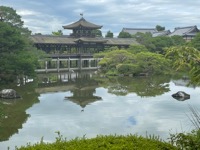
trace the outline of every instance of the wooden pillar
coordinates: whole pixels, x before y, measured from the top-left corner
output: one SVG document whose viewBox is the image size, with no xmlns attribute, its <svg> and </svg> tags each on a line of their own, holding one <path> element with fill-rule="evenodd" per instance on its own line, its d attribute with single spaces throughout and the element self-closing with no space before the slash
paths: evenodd
<svg viewBox="0 0 200 150">
<path fill-rule="evenodd" d="M 70 56 L 68 59 L 68 72 L 70 69 Z"/>
<path fill-rule="evenodd" d="M 95 67 L 98 67 L 98 61 L 100 60 L 96 59 L 94 60 L 95 64 Z"/>
<path fill-rule="evenodd" d="M 57 62 L 57 70 L 59 73 L 60 69 L 60 61 L 58 57 Z"/>
<path fill-rule="evenodd" d="M 81 69 L 82 69 L 82 58 L 80 57 L 78 61 L 78 68 Z"/>
<path fill-rule="evenodd" d="M 89 68 L 91 68 L 91 60 L 89 58 L 88 62 L 89 60 Z"/>
<path fill-rule="evenodd" d="M 47 72 L 48 67 L 47 63 L 49 62 L 45 61 L 45 72 Z"/>
</svg>

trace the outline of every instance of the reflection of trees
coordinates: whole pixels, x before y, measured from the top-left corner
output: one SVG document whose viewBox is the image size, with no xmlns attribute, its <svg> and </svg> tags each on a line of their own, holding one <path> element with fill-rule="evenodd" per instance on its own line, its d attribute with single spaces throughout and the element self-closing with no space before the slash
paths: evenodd
<svg viewBox="0 0 200 150">
<path fill-rule="evenodd" d="M 136 81 L 133 88 L 135 88 L 135 92 L 138 96 L 145 97 L 151 97 L 164 94 L 164 93 L 169 91 L 170 90 L 169 87 L 170 77 L 162 76 L 158 77 L 158 76 L 155 77 L 151 77 L 143 79 L 140 78 L 137 82 Z"/>
<path fill-rule="evenodd" d="M 26 114 L 26 110 L 31 107 L 34 103 L 38 102 L 38 96 L 34 91 L 34 84 L 32 83 L 30 84 L 26 84 L 25 86 L 19 87 L 14 87 L 14 88 L 22 97 L 22 99 L 10 100 L 6 100 L 0 99 L 1 112 L 0 123 L 0 141 L 5 141 L 9 139 L 13 134 L 18 133 L 18 130 L 22 128 L 22 124 L 26 122 L 26 121 L 29 116 L 29 114 Z"/>
<path fill-rule="evenodd" d="M 126 95 L 129 93 L 135 93 L 139 96 L 144 97 L 154 96 L 161 95 L 164 93 L 169 91 L 169 86 L 170 85 L 166 84 L 170 82 L 170 77 L 164 76 L 154 76 L 150 77 L 116 77 L 99 79 L 103 87 L 108 88 L 108 92 L 111 93 L 118 95 Z"/>
</svg>

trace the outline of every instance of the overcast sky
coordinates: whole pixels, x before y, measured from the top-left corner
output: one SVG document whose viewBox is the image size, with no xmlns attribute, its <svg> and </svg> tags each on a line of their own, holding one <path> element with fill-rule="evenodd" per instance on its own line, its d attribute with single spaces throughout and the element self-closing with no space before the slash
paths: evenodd
<svg viewBox="0 0 200 150">
<path fill-rule="evenodd" d="M 116 37 L 123 27 L 136 28 L 155 28 L 156 25 L 164 26 L 168 30 L 173 31 L 175 27 L 181 27 L 197 25 L 200 29 L 200 12 L 199 14 L 200 0 L 0 0 L 0 4 L 4 6 L 8 6 L 14 8 L 18 14 L 22 16 L 22 20 L 25 22 L 25 26 L 27 27 L 34 33 L 51 34 L 52 31 L 63 30 L 62 25 L 63 26 L 72 23 L 80 19 L 80 13 L 84 13 L 84 18 L 88 21 L 99 25 L 103 25 L 101 31 L 105 34 L 109 30 L 114 33 Z M 65 35 L 71 31 L 63 31 Z"/>
</svg>

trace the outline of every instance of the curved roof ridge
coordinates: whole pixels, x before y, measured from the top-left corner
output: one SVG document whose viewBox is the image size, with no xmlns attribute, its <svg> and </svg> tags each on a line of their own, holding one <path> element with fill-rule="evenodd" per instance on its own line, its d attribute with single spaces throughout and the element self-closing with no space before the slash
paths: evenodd
<svg viewBox="0 0 200 150">
<path fill-rule="evenodd" d="M 175 31 L 177 29 L 179 29 L 192 28 L 196 28 L 197 26 L 195 26 L 197 25 L 191 26 L 181 27 L 175 27 Z"/>
<path fill-rule="evenodd" d="M 150 30 L 148 29 L 155 30 L 157 29 L 155 28 L 124 28 L 122 29 L 126 29 L 133 30 L 138 29 L 141 30 L 139 29 L 146 30 Z"/>
<path fill-rule="evenodd" d="M 93 23 L 86 21 L 82 16 L 79 20 L 71 24 L 63 26 L 64 29 L 72 29 L 77 28 L 81 26 L 82 27 L 93 29 L 99 29 L 103 27 L 101 25 L 97 25 Z"/>
</svg>

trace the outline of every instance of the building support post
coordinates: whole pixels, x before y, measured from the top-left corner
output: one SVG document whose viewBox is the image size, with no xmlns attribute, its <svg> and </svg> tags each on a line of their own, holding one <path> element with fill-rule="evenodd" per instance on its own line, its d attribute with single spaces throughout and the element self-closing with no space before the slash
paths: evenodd
<svg viewBox="0 0 200 150">
<path fill-rule="evenodd" d="M 49 62 L 45 61 L 45 71 L 47 74 L 48 65 L 47 67 L 47 63 Z"/>
<path fill-rule="evenodd" d="M 70 71 L 70 58 L 68 58 L 68 71 Z"/>
<path fill-rule="evenodd" d="M 88 62 L 89 60 L 89 68 L 91 68 L 91 60 L 89 58 Z"/>
<path fill-rule="evenodd" d="M 60 70 L 60 61 L 58 57 L 57 62 L 57 72 L 61 71 Z"/>
</svg>

